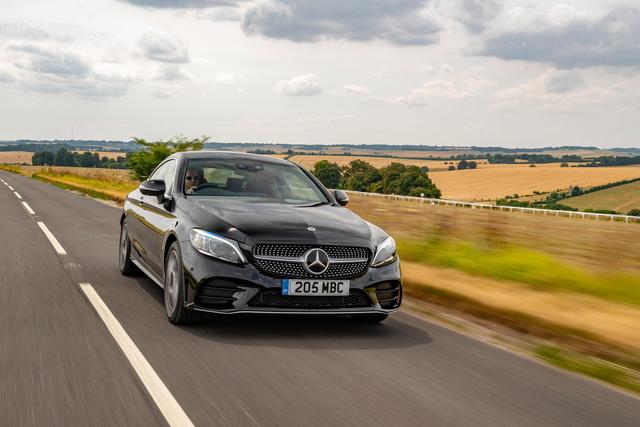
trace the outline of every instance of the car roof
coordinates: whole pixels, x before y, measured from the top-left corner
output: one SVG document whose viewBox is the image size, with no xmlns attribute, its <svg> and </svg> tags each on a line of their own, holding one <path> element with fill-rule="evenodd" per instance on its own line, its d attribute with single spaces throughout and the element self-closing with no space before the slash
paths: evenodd
<svg viewBox="0 0 640 427">
<path fill-rule="evenodd" d="M 192 151 L 180 152 L 172 154 L 169 158 L 184 159 L 186 160 L 191 159 L 202 159 L 207 158 L 237 160 L 252 160 L 270 163 L 291 165 L 292 162 L 282 159 L 263 155 L 240 152 L 227 151 L 207 150 L 201 150 L 197 151 Z"/>
</svg>

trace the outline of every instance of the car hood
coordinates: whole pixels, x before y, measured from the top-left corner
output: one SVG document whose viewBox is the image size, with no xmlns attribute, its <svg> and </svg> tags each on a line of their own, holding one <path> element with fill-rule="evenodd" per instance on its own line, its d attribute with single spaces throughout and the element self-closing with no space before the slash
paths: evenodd
<svg viewBox="0 0 640 427">
<path fill-rule="evenodd" d="M 345 207 L 330 205 L 323 205 L 308 207 L 269 203 L 252 203 L 228 201 L 198 200 L 191 198 L 194 219 L 205 228 L 250 245 L 260 242 L 279 242 L 347 245 L 371 247 L 373 234 L 378 234 L 381 230 L 365 221 Z"/>
</svg>

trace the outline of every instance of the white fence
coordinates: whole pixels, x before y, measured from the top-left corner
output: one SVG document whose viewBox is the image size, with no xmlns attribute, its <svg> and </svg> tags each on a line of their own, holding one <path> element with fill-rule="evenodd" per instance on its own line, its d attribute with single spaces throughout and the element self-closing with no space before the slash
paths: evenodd
<svg viewBox="0 0 640 427">
<path fill-rule="evenodd" d="M 366 197 L 418 202 L 423 204 L 427 203 L 433 206 L 445 206 L 464 207 L 474 209 L 483 209 L 501 211 L 517 212 L 550 216 L 567 217 L 574 218 L 612 221 L 616 221 L 628 223 L 640 223 L 640 217 L 624 215 L 593 213 L 573 211 L 566 211 L 524 207 L 504 206 L 500 206 L 483 203 L 477 203 L 457 201 L 452 200 L 427 198 L 408 196 L 373 193 L 345 190 L 342 190 L 349 194 Z"/>
</svg>

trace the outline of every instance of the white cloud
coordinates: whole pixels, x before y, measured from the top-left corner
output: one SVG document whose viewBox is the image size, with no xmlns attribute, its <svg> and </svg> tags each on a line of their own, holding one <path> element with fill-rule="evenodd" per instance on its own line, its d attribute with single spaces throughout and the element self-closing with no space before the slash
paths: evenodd
<svg viewBox="0 0 640 427">
<path fill-rule="evenodd" d="M 220 72 L 215 75 L 213 79 L 214 82 L 220 84 L 226 85 L 230 85 L 235 83 L 237 78 L 236 74 L 232 72 Z"/>
<path fill-rule="evenodd" d="M 611 102 L 615 97 L 617 91 L 623 90 L 621 86 L 613 87 L 606 87 L 596 84 L 588 85 L 580 74 L 575 71 L 560 70 L 549 68 L 543 74 L 520 85 L 495 92 L 495 97 L 499 102 L 500 107 L 528 106 L 559 109 L 579 105 L 599 104 Z"/>
<path fill-rule="evenodd" d="M 359 95 L 366 95 L 370 93 L 371 93 L 371 89 L 363 86 L 350 84 L 347 84 L 342 86 L 342 90 L 347 93 Z"/>
<path fill-rule="evenodd" d="M 152 29 L 143 35 L 139 41 L 139 45 L 144 56 L 150 59 L 162 62 L 173 63 L 186 63 L 190 62 L 190 56 L 186 45 L 180 40 L 158 29 Z"/>
<path fill-rule="evenodd" d="M 293 96 L 312 96 L 319 95 L 322 91 L 319 81 L 319 77 L 315 74 L 307 74 L 303 75 L 299 75 L 294 77 L 289 80 L 283 80 L 277 83 L 274 89 L 276 92 L 282 95 Z"/>
<path fill-rule="evenodd" d="M 190 78 L 188 74 L 177 64 L 161 64 L 158 69 L 157 80 L 172 81 L 189 80 Z"/>
<path fill-rule="evenodd" d="M 467 98 L 476 95 L 484 89 L 493 85 L 493 82 L 485 79 L 479 79 L 471 78 L 462 80 L 457 82 L 440 78 L 435 78 L 425 83 L 420 87 L 415 89 L 408 95 L 395 98 L 395 102 L 418 106 L 431 104 L 443 99 L 458 99 Z"/>
</svg>

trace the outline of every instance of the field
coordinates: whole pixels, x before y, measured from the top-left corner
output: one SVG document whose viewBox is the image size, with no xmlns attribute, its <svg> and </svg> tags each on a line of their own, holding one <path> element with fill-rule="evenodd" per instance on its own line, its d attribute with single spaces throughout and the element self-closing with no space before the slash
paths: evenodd
<svg viewBox="0 0 640 427">
<path fill-rule="evenodd" d="M 19 151 L 0 151 L 0 164 L 26 164 L 31 165 L 31 161 L 33 153 L 29 152 Z"/>
<path fill-rule="evenodd" d="M 523 165 L 511 165 L 511 167 L 482 168 L 475 170 L 433 172 L 428 175 L 442 192 L 442 198 L 470 201 L 489 201 L 512 194 L 529 195 L 535 191 L 546 192 L 562 189 L 567 189 L 571 186 L 589 187 L 629 179 L 640 177 L 640 166 L 620 167 L 584 168 L 574 167 L 565 168 L 549 165 L 544 167 L 540 165 L 534 168 Z"/>
<path fill-rule="evenodd" d="M 331 162 L 336 163 L 340 166 L 344 166 L 355 160 L 363 160 L 378 168 L 387 166 L 391 163 L 400 163 L 408 165 L 427 166 L 431 170 L 447 170 L 448 166 L 451 161 L 406 159 L 386 157 L 353 156 L 335 155 L 295 155 L 288 159 L 298 164 L 309 170 L 313 170 L 315 163 L 324 160 Z M 476 160 L 481 163 L 480 167 L 485 166 L 486 160 Z M 458 164 L 456 160 L 454 164 Z"/>
<path fill-rule="evenodd" d="M 631 183 L 602 190 L 563 200 L 562 203 L 582 210 L 590 208 L 591 209 L 612 210 L 622 213 L 626 213 L 632 209 L 640 209 L 640 181 Z"/>
<path fill-rule="evenodd" d="M 350 209 L 387 230 L 396 239 L 403 264 L 403 274 L 408 294 L 450 306 L 459 306 L 478 315 L 495 318 L 516 328 L 530 332 L 534 325 L 544 324 L 545 334 L 558 333 L 557 340 L 589 339 L 636 351 L 640 350 L 640 241 L 637 237 L 637 224 L 585 222 L 567 218 L 529 216 L 503 212 L 432 206 L 415 202 L 405 202 L 353 196 L 349 205 Z"/>
</svg>

